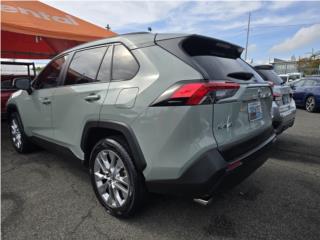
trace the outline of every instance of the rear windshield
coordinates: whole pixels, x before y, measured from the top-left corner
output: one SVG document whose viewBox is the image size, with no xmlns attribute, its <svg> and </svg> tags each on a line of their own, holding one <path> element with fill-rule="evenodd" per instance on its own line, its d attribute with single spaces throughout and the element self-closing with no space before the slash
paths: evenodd
<svg viewBox="0 0 320 240">
<path fill-rule="evenodd" d="M 260 82 L 265 82 L 256 71 L 248 64 L 240 58 L 243 49 L 240 47 L 217 39 L 196 35 L 192 35 L 190 36 L 170 39 L 158 41 L 157 44 L 173 54 L 193 67 L 203 75 L 205 79 L 221 81 L 221 80 L 238 81 L 245 81 L 242 79 L 227 76 L 232 73 L 249 73 L 253 74 L 253 78 L 245 80 L 253 80 Z"/>
<path fill-rule="evenodd" d="M 193 56 L 192 59 L 203 69 L 204 69 L 208 76 L 209 76 L 210 80 L 227 80 L 236 81 L 240 80 L 231 77 L 227 74 L 238 72 L 248 72 L 253 74 L 254 75 L 254 79 L 258 82 L 264 82 L 260 75 L 256 73 L 256 71 L 240 58 L 232 59 L 234 58 L 229 58 L 214 56 L 202 55 L 204 56 Z"/>
<path fill-rule="evenodd" d="M 262 77 L 265 81 L 272 81 L 275 85 L 279 85 L 283 84 L 283 79 L 277 75 L 275 71 L 270 69 L 268 70 L 259 70 L 261 69 L 257 70 L 257 71 Z"/>
<path fill-rule="evenodd" d="M 289 77 L 283 76 L 279 77 L 281 78 L 283 82 L 287 82 L 288 78 Z"/>
</svg>

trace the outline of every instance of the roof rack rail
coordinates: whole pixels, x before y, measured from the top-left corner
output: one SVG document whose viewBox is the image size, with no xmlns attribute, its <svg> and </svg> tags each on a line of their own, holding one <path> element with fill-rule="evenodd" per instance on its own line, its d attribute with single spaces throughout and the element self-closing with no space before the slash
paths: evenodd
<svg viewBox="0 0 320 240">
<path fill-rule="evenodd" d="M 139 34 L 143 34 L 152 33 L 150 32 L 133 32 L 129 33 L 120 34 L 117 36 L 131 35 Z"/>
</svg>

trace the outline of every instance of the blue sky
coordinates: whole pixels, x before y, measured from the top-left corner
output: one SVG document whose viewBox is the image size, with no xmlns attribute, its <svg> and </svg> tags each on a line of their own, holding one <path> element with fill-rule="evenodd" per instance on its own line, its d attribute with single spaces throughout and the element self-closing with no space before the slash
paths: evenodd
<svg viewBox="0 0 320 240">
<path fill-rule="evenodd" d="M 228 1 L 222 2 L 212 1 L 208 2 L 202 1 L 193 2 L 185 1 L 132 1 L 128 2 L 120 1 L 42 1 L 48 4 L 93 23 L 102 26 L 110 25 L 113 31 L 120 33 L 124 33 L 136 31 L 146 31 L 149 26 L 156 32 L 182 32 L 202 34 L 229 41 L 245 47 L 248 13 L 251 12 L 251 27 L 248 51 L 248 58 L 253 59 L 254 63 L 266 62 L 274 57 L 288 59 L 293 55 L 297 58 L 311 51 L 313 47 L 315 51 L 320 50 L 320 1 Z"/>
</svg>

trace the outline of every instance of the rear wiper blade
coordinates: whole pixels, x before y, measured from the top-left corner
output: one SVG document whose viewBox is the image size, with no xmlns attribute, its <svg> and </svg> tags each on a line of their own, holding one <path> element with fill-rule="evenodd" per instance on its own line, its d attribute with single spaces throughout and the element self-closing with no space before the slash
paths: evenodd
<svg viewBox="0 0 320 240">
<path fill-rule="evenodd" d="M 232 72 L 234 73 L 230 73 L 226 76 L 241 80 L 250 80 L 254 75 L 252 73 L 248 72 Z"/>
</svg>

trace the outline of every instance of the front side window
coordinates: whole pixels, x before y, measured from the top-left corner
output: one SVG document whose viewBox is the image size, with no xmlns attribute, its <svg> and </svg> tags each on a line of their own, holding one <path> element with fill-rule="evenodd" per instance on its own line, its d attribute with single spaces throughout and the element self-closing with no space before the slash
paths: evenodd
<svg viewBox="0 0 320 240">
<path fill-rule="evenodd" d="M 121 45 L 118 45 L 114 47 L 113 65 L 112 72 L 112 80 L 129 80 L 133 78 L 136 74 L 139 68 L 139 66 L 136 60 L 130 52 L 125 46 Z"/>
<path fill-rule="evenodd" d="M 1 81 L 1 90 L 14 90 L 15 88 L 13 86 L 12 80 L 4 80 L 6 81 Z"/>
<path fill-rule="evenodd" d="M 64 85 L 68 85 L 79 84 L 89 83 L 97 81 L 96 76 L 106 49 L 105 45 L 104 47 L 95 48 L 91 49 L 83 50 L 75 53 L 73 58 L 68 69 Z"/>
<path fill-rule="evenodd" d="M 45 68 L 40 74 L 32 86 L 36 89 L 41 89 L 50 88 L 58 86 L 59 82 L 59 77 L 64 65 L 65 65 L 67 61 L 68 55 L 65 55 L 61 57 L 54 60 L 48 64 Z"/>
</svg>

